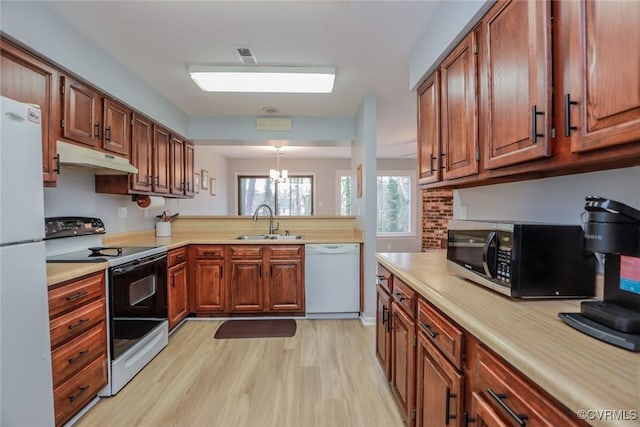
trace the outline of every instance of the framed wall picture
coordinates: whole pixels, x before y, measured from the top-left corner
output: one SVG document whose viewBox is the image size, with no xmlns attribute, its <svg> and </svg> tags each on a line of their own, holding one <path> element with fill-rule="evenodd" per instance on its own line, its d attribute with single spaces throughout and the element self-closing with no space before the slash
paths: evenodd
<svg viewBox="0 0 640 427">
<path fill-rule="evenodd" d="M 361 199 L 362 195 L 362 166 L 361 164 L 357 166 L 356 181 L 356 197 Z"/>
<path fill-rule="evenodd" d="M 201 188 L 206 190 L 207 189 L 209 188 L 209 175 L 207 170 L 202 169 L 201 172 Z"/>
<path fill-rule="evenodd" d="M 200 182 L 201 176 L 200 178 L 200 173 L 194 173 L 194 193 L 199 193 L 200 187 Z"/>
<path fill-rule="evenodd" d="M 215 196 L 216 194 L 216 178 L 211 178 L 210 180 L 210 184 L 209 188 L 210 192 L 210 195 Z"/>
</svg>

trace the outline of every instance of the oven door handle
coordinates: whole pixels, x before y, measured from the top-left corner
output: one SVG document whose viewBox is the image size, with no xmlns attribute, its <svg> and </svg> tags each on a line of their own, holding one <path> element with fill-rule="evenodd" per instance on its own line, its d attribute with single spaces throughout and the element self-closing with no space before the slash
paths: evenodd
<svg viewBox="0 0 640 427">
<path fill-rule="evenodd" d="M 138 268 L 158 261 L 167 256 L 163 255 L 161 256 L 146 260 L 142 262 L 134 261 L 134 264 L 129 266 L 123 267 L 117 267 L 112 269 L 111 272 L 112 274 L 117 275 L 124 274 Z"/>
</svg>

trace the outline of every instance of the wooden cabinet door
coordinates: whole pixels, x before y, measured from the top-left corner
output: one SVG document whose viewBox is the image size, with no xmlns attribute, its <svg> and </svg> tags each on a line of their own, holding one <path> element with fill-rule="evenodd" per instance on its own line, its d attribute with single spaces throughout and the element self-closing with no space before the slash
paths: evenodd
<svg viewBox="0 0 640 427">
<path fill-rule="evenodd" d="M 102 127 L 101 123 L 102 113 L 102 97 L 96 90 L 91 87 L 66 76 L 62 76 L 62 88 L 64 96 L 63 136 L 69 139 L 92 147 L 99 148 L 102 137 Z"/>
<path fill-rule="evenodd" d="M 441 94 L 442 98 L 441 109 L 441 140 L 444 179 L 452 179 L 477 174 L 479 157 L 477 91 L 477 61 L 475 32 L 471 32 L 444 61 L 441 67 Z"/>
<path fill-rule="evenodd" d="M 102 147 L 104 150 L 112 152 L 128 158 L 130 154 L 131 132 L 131 111 L 123 105 L 112 100 L 105 98 L 103 107 L 104 115 L 103 121 L 104 127 Z"/>
<path fill-rule="evenodd" d="M 185 189 L 185 173 L 184 155 L 185 143 L 184 139 L 174 135 L 171 136 L 170 147 L 170 190 L 171 194 L 178 195 L 184 195 Z"/>
<path fill-rule="evenodd" d="M 262 259 L 245 260 L 237 259 L 235 260 L 231 259 L 230 264 L 229 303 L 231 312 L 260 312 L 264 310 L 264 293 L 262 275 L 263 262 Z"/>
<path fill-rule="evenodd" d="M 154 174 L 152 186 L 155 193 L 168 194 L 170 190 L 170 168 L 171 146 L 170 135 L 168 130 L 154 123 L 153 128 L 153 174 Z"/>
<path fill-rule="evenodd" d="M 195 153 L 194 144 L 188 141 L 185 141 L 184 154 L 184 158 L 185 190 L 184 194 L 187 196 L 194 196 L 194 167 Z"/>
<path fill-rule="evenodd" d="M 153 174 L 153 164 L 152 160 L 153 150 L 153 130 L 151 121 L 135 113 L 132 118 L 132 136 L 131 159 L 132 164 L 138 168 L 138 173 L 131 176 L 131 186 L 133 190 L 149 192 L 152 190 Z"/>
<path fill-rule="evenodd" d="M 302 260 L 278 260 L 270 262 L 270 271 L 266 294 L 268 311 L 276 312 L 304 312 L 304 286 L 302 270 Z"/>
<path fill-rule="evenodd" d="M 482 41 L 479 48 L 483 57 L 481 73 L 483 84 L 481 100 L 485 128 L 483 145 L 485 169 L 493 169 L 551 155 L 551 123 L 552 119 L 551 98 L 551 47 L 550 1 L 524 1 L 500 0 L 483 19 L 480 30 Z"/>
<path fill-rule="evenodd" d="M 392 316 L 392 364 L 391 381 L 392 389 L 400 406 L 402 413 L 406 416 L 409 426 L 413 426 L 414 422 L 415 398 L 414 400 L 415 386 L 415 323 L 395 302 L 391 304 Z"/>
<path fill-rule="evenodd" d="M 35 104 L 39 106 L 41 111 L 43 178 L 46 185 L 51 186 L 55 185 L 57 179 L 56 160 L 56 141 L 58 132 L 54 130 L 59 128 L 61 117 L 58 83 L 58 74 L 56 70 L 43 62 L 3 39 L 0 45 L 0 94 L 20 102 Z"/>
<path fill-rule="evenodd" d="M 171 329 L 179 323 L 188 314 L 187 291 L 187 277 L 186 262 L 181 263 L 168 268 L 168 315 L 169 329 Z"/>
<path fill-rule="evenodd" d="M 417 358 L 416 409 L 416 426 L 421 427 L 448 425 L 463 426 L 463 377 L 440 353 L 423 333 L 418 333 Z"/>
<path fill-rule="evenodd" d="M 388 381 L 391 379 L 391 322 L 390 299 L 389 294 L 378 284 L 377 289 L 376 331 L 376 356 Z"/>
<path fill-rule="evenodd" d="M 201 312 L 221 312 L 225 311 L 225 295 L 224 272 L 224 260 L 195 259 L 193 272 L 194 292 L 194 311 Z"/>
<path fill-rule="evenodd" d="M 571 152 L 582 152 L 640 141 L 640 50 L 637 45 L 640 38 L 640 1 L 601 1 L 560 2 L 559 7 L 570 12 L 561 16 L 569 22 L 561 24 L 571 28 L 564 35 L 563 43 L 575 47 L 560 59 L 561 78 L 567 86 L 562 94 L 565 105 L 561 111 L 560 132 L 571 137 Z"/>
<path fill-rule="evenodd" d="M 440 140 L 440 87 L 439 72 L 435 71 L 420 87 L 418 91 L 418 140 L 419 184 L 425 184 L 440 181 L 441 177 Z"/>
</svg>

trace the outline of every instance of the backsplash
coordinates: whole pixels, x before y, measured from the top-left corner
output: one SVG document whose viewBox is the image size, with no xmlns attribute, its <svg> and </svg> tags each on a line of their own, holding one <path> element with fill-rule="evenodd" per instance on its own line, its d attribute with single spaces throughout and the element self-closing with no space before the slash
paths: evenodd
<svg viewBox="0 0 640 427">
<path fill-rule="evenodd" d="M 81 216 L 98 217 L 104 221 L 107 234 L 146 230 L 154 228 L 155 216 L 159 214 L 164 210 L 169 210 L 173 213 L 179 212 L 179 201 L 175 199 L 166 199 L 164 208 L 146 210 L 139 208 L 130 196 L 102 194 L 95 193 L 94 182 L 94 176 L 91 170 L 82 168 L 63 168 L 57 180 L 57 188 L 44 188 L 45 216 L 49 217 L 56 216 Z M 126 218 L 119 218 L 118 213 L 119 207 L 125 207 L 127 214 Z"/>
</svg>

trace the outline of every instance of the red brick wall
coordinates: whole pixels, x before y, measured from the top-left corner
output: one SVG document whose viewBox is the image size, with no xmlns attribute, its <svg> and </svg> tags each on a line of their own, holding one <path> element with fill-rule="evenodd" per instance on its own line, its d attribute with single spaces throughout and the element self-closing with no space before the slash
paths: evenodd
<svg viewBox="0 0 640 427">
<path fill-rule="evenodd" d="M 448 221 L 453 217 L 453 195 L 452 190 L 432 189 L 424 189 L 422 193 L 422 251 L 434 248 L 446 248 L 447 230 Z"/>
</svg>

